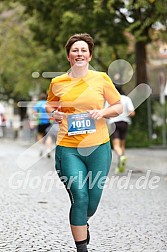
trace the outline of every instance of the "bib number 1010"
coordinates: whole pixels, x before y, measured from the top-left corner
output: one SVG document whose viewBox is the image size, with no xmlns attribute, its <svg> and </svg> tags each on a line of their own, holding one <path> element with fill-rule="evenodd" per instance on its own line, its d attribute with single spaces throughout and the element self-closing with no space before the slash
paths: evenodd
<svg viewBox="0 0 167 252">
<path fill-rule="evenodd" d="M 81 114 L 76 114 L 68 115 L 68 136 L 80 134 L 85 134 L 97 132 L 96 131 L 95 123 L 94 119 L 88 117 L 88 113 L 79 113 Z"/>
<path fill-rule="evenodd" d="M 73 128 L 89 127 L 91 126 L 91 121 L 88 119 L 84 120 L 80 120 L 74 121 L 72 123 Z"/>
</svg>

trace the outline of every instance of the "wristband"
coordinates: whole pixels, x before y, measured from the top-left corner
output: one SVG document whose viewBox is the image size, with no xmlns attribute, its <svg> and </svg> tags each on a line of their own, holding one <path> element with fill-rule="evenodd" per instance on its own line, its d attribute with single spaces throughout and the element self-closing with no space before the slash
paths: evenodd
<svg viewBox="0 0 167 252">
<path fill-rule="evenodd" d="M 54 118 L 54 112 L 57 110 L 53 110 L 53 112 L 52 110 L 50 114 L 52 118 Z"/>
</svg>

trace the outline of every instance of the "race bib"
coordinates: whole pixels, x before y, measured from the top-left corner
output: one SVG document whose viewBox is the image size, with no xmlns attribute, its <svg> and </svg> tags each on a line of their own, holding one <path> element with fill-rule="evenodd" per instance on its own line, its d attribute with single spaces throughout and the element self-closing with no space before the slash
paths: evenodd
<svg viewBox="0 0 167 252">
<path fill-rule="evenodd" d="M 88 114 L 89 113 L 79 113 L 81 114 L 76 114 L 68 115 L 68 119 L 67 117 L 68 123 L 68 136 L 72 135 L 83 134 L 93 133 L 96 132 L 95 121 L 95 120 L 89 117 Z"/>
</svg>

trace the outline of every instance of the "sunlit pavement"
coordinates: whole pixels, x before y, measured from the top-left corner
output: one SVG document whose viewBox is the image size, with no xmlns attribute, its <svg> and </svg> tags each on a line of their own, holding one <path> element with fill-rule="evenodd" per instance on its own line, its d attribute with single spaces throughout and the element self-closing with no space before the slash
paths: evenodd
<svg viewBox="0 0 167 252">
<path fill-rule="evenodd" d="M 68 219 L 68 213 L 70 205 L 68 196 L 63 186 L 60 182 L 54 170 L 54 151 L 50 160 L 46 157 L 38 158 L 38 150 L 36 146 L 27 150 L 30 146 L 24 144 L 16 141 L 15 142 L 0 140 L 0 196 L 1 200 L 0 209 L 0 251 L 9 252 L 53 251 L 60 251 L 64 252 L 75 251 L 75 246 L 70 231 Z M 167 237 L 167 175 L 167 159 L 166 150 L 127 149 L 128 164 L 126 174 L 117 175 L 113 173 L 116 166 L 116 156 L 114 156 L 113 162 L 100 205 L 95 215 L 90 221 L 91 242 L 88 247 L 89 251 L 104 252 L 143 252 L 167 252 L 167 247 L 166 243 Z"/>
</svg>

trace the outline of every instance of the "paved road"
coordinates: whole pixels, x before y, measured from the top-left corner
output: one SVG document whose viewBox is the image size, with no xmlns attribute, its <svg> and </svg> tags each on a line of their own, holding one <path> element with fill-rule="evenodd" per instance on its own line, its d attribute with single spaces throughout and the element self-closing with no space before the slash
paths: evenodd
<svg viewBox="0 0 167 252">
<path fill-rule="evenodd" d="M 23 252 L 44 251 L 74 252 L 75 248 L 70 231 L 68 220 L 68 214 L 70 203 L 66 192 L 59 181 L 57 176 L 54 171 L 54 160 L 44 157 L 38 160 L 38 153 L 37 146 L 27 150 L 28 146 L 24 146 L 16 142 L 0 141 L 0 197 L 1 201 L 0 208 L 0 251 L 5 252 Z M 108 182 L 107 182 L 100 205 L 95 216 L 90 220 L 91 242 L 89 246 L 89 252 L 167 252 L 167 180 L 165 174 L 155 172 L 154 162 L 148 163 L 149 172 L 142 166 L 133 169 L 133 161 L 129 166 L 132 171 L 127 171 L 126 174 L 119 176 L 114 175 L 114 162 L 111 169 Z M 132 150 L 127 152 L 130 160 L 134 159 L 136 164 L 142 162 L 142 158 L 146 156 L 146 150 L 141 150 L 137 156 L 137 150 Z"/>
</svg>

